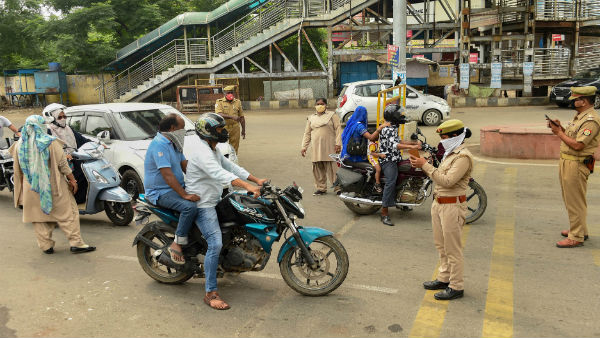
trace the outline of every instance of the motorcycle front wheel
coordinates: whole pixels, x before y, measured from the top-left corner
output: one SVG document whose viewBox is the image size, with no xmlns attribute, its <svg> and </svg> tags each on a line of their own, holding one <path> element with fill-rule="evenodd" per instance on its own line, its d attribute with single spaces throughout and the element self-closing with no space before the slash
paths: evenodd
<svg viewBox="0 0 600 338">
<path fill-rule="evenodd" d="M 193 277 L 194 273 L 190 271 L 180 270 L 179 271 L 161 263 L 156 259 L 155 254 L 156 250 L 151 247 L 147 244 L 141 241 L 137 242 L 137 253 L 138 261 L 145 273 L 155 280 L 165 284 L 181 284 Z M 143 235 L 147 239 L 157 244 L 165 251 L 174 239 L 174 230 L 171 228 L 163 224 L 157 226 L 160 235 L 152 231 L 149 231 Z"/>
<path fill-rule="evenodd" d="M 467 206 L 468 210 L 467 212 L 466 223 L 469 224 L 476 221 L 482 216 L 486 209 L 487 205 L 487 196 L 482 186 L 472 179 L 469 183 L 466 196 L 467 196 Z"/>
<path fill-rule="evenodd" d="M 129 224 L 133 220 L 134 214 L 133 208 L 131 202 L 122 203 L 120 202 L 113 202 L 105 201 L 104 204 L 105 208 L 105 212 L 108 217 L 113 224 L 120 226 L 125 226 Z"/>
<path fill-rule="evenodd" d="M 349 267 L 349 260 L 347 252 L 340 242 L 332 236 L 325 236 L 317 239 L 310 245 L 309 250 L 319 266 L 315 271 L 309 267 L 298 247 L 290 248 L 284 255 L 282 260 L 279 265 L 281 274 L 286 283 L 294 290 L 302 295 L 311 296 L 323 296 L 337 289 L 343 282 L 347 275 Z"/>
</svg>

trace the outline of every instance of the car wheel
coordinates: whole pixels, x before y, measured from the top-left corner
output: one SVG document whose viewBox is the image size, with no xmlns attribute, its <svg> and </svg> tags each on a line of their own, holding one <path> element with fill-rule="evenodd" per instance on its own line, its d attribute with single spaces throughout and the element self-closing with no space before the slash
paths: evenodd
<svg viewBox="0 0 600 338">
<path fill-rule="evenodd" d="M 123 174 L 121 180 L 121 187 L 131 196 L 133 201 L 137 201 L 139 194 L 144 193 L 143 183 L 138 174 L 132 169 L 127 169 Z"/>
<path fill-rule="evenodd" d="M 429 109 L 423 113 L 422 120 L 423 123 L 428 126 L 432 126 L 437 125 L 441 122 L 442 118 L 441 114 L 438 110 L 434 109 Z"/>
<path fill-rule="evenodd" d="M 596 109 L 600 109 L 600 94 L 596 94 L 595 98 L 594 107 Z"/>
<path fill-rule="evenodd" d="M 353 112 L 349 112 L 345 114 L 342 121 L 343 123 L 347 123 L 351 116 L 352 116 Z"/>
</svg>

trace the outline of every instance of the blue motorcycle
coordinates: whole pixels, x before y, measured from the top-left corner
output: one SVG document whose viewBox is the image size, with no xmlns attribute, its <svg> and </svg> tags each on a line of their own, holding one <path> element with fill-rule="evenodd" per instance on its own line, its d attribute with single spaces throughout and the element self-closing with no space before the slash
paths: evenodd
<svg viewBox="0 0 600 338">
<path fill-rule="evenodd" d="M 103 154 L 104 146 L 96 142 L 89 142 L 84 144 L 76 151 L 71 154 L 75 160 L 80 161 L 82 170 L 88 183 L 85 207 L 79 210 L 79 214 L 94 214 L 104 211 L 113 224 L 123 226 L 127 225 L 133 220 L 134 214 L 131 197 L 120 185 L 121 180 L 118 173 L 110 163 L 105 159 Z"/>
<path fill-rule="evenodd" d="M 283 243 L 277 256 L 281 274 L 286 283 L 293 289 L 301 294 L 309 296 L 323 296 L 338 288 L 346 278 L 349 266 L 349 258 L 343 245 L 334 237 L 332 232 L 317 227 L 303 227 L 296 224 L 296 220 L 304 218 L 304 210 L 300 202 L 303 190 L 294 184 L 282 190 L 265 183 L 261 189 L 261 197 L 257 198 L 240 192 L 233 192 L 226 194 L 216 207 L 222 233 L 223 245 L 219 259 L 219 275 L 228 272 L 260 271 L 264 269 L 271 255 L 273 242 L 283 239 Z M 178 265 L 172 262 L 166 250 L 173 241 L 179 215 L 175 212 L 153 205 L 146 200 L 144 195 L 140 195 L 136 209 L 138 213 L 135 223 L 145 225 L 133 240 L 133 246 L 137 246 L 137 257 L 142 268 L 152 278 L 165 284 L 180 284 L 195 276 L 204 277 L 203 264 L 207 244 L 198 228 L 194 226 L 189 235 L 189 244 L 183 247 L 186 264 Z M 161 220 L 149 222 L 150 215 L 156 215 Z"/>
</svg>

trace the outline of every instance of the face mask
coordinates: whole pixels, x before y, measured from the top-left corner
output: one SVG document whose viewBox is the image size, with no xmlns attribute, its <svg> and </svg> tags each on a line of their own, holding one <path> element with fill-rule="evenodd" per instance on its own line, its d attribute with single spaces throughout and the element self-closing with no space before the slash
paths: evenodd
<svg viewBox="0 0 600 338">
<path fill-rule="evenodd" d="M 232 101 L 234 99 L 234 95 L 231 93 L 229 93 L 225 95 L 226 100 L 228 101 Z"/>
<path fill-rule="evenodd" d="M 220 143 L 224 143 L 228 141 L 229 137 L 228 131 L 225 129 L 223 129 L 220 133 L 216 134 L 218 135 L 218 139 L 216 140 Z"/>
<path fill-rule="evenodd" d="M 172 132 L 163 132 L 164 136 L 168 138 L 174 145 L 176 149 L 180 152 L 184 151 L 183 150 L 185 140 L 186 130 L 184 129 L 180 129 Z"/>
<path fill-rule="evenodd" d="M 445 151 L 442 161 L 445 159 L 448 154 L 449 154 L 456 148 L 462 144 L 466 136 L 466 128 L 465 131 L 459 135 L 451 138 L 443 139 L 440 141 Z"/>
<path fill-rule="evenodd" d="M 326 106 L 324 105 L 316 105 L 315 108 L 318 113 L 322 113 L 326 110 Z"/>
<path fill-rule="evenodd" d="M 60 119 L 62 120 L 58 120 L 56 121 L 59 127 L 64 128 L 66 127 L 66 119 Z"/>
</svg>

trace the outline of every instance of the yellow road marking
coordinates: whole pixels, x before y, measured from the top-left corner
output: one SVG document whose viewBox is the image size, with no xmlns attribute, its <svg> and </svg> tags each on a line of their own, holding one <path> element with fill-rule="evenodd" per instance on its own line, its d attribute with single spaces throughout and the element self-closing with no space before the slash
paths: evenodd
<svg viewBox="0 0 600 338">
<path fill-rule="evenodd" d="M 449 301 L 439 301 L 434 298 L 434 294 L 440 291 L 438 290 L 426 290 L 425 294 L 409 335 L 409 337 L 439 337 L 445 318 L 449 304 Z M 478 164 L 474 169 L 472 175 L 474 177 L 480 177 L 484 175 L 487 168 L 487 164 Z M 462 241 L 463 249 L 466 245 L 466 243 L 470 229 L 470 225 L 465 225 L 462 234 Z M 431 280 L 435 280 L 437 278 L 439 262 L 435 269 Z"/>
<path fill-rule="evenodd" d="M 345 235 L 352 227 L 355 224 L 359 217 L 358 216 L 354 216 L 351 220 L 344 225 L 336 234 L 337 237 L 341 237 Z"/>
<path fill-rule="evenodd" d="M 482 337 L 513 337 L 514 293 L 513 289 L 514 277 L 514 230 L 515 226 L 514 203 L 514 189 L 516 182 L 517 168 L 505 168 L 502 186 L 503 190 L 497 204 L 497 212 L 495 232 L 490 267 L 490 271 L 483 327 Z"/>
</svg>

